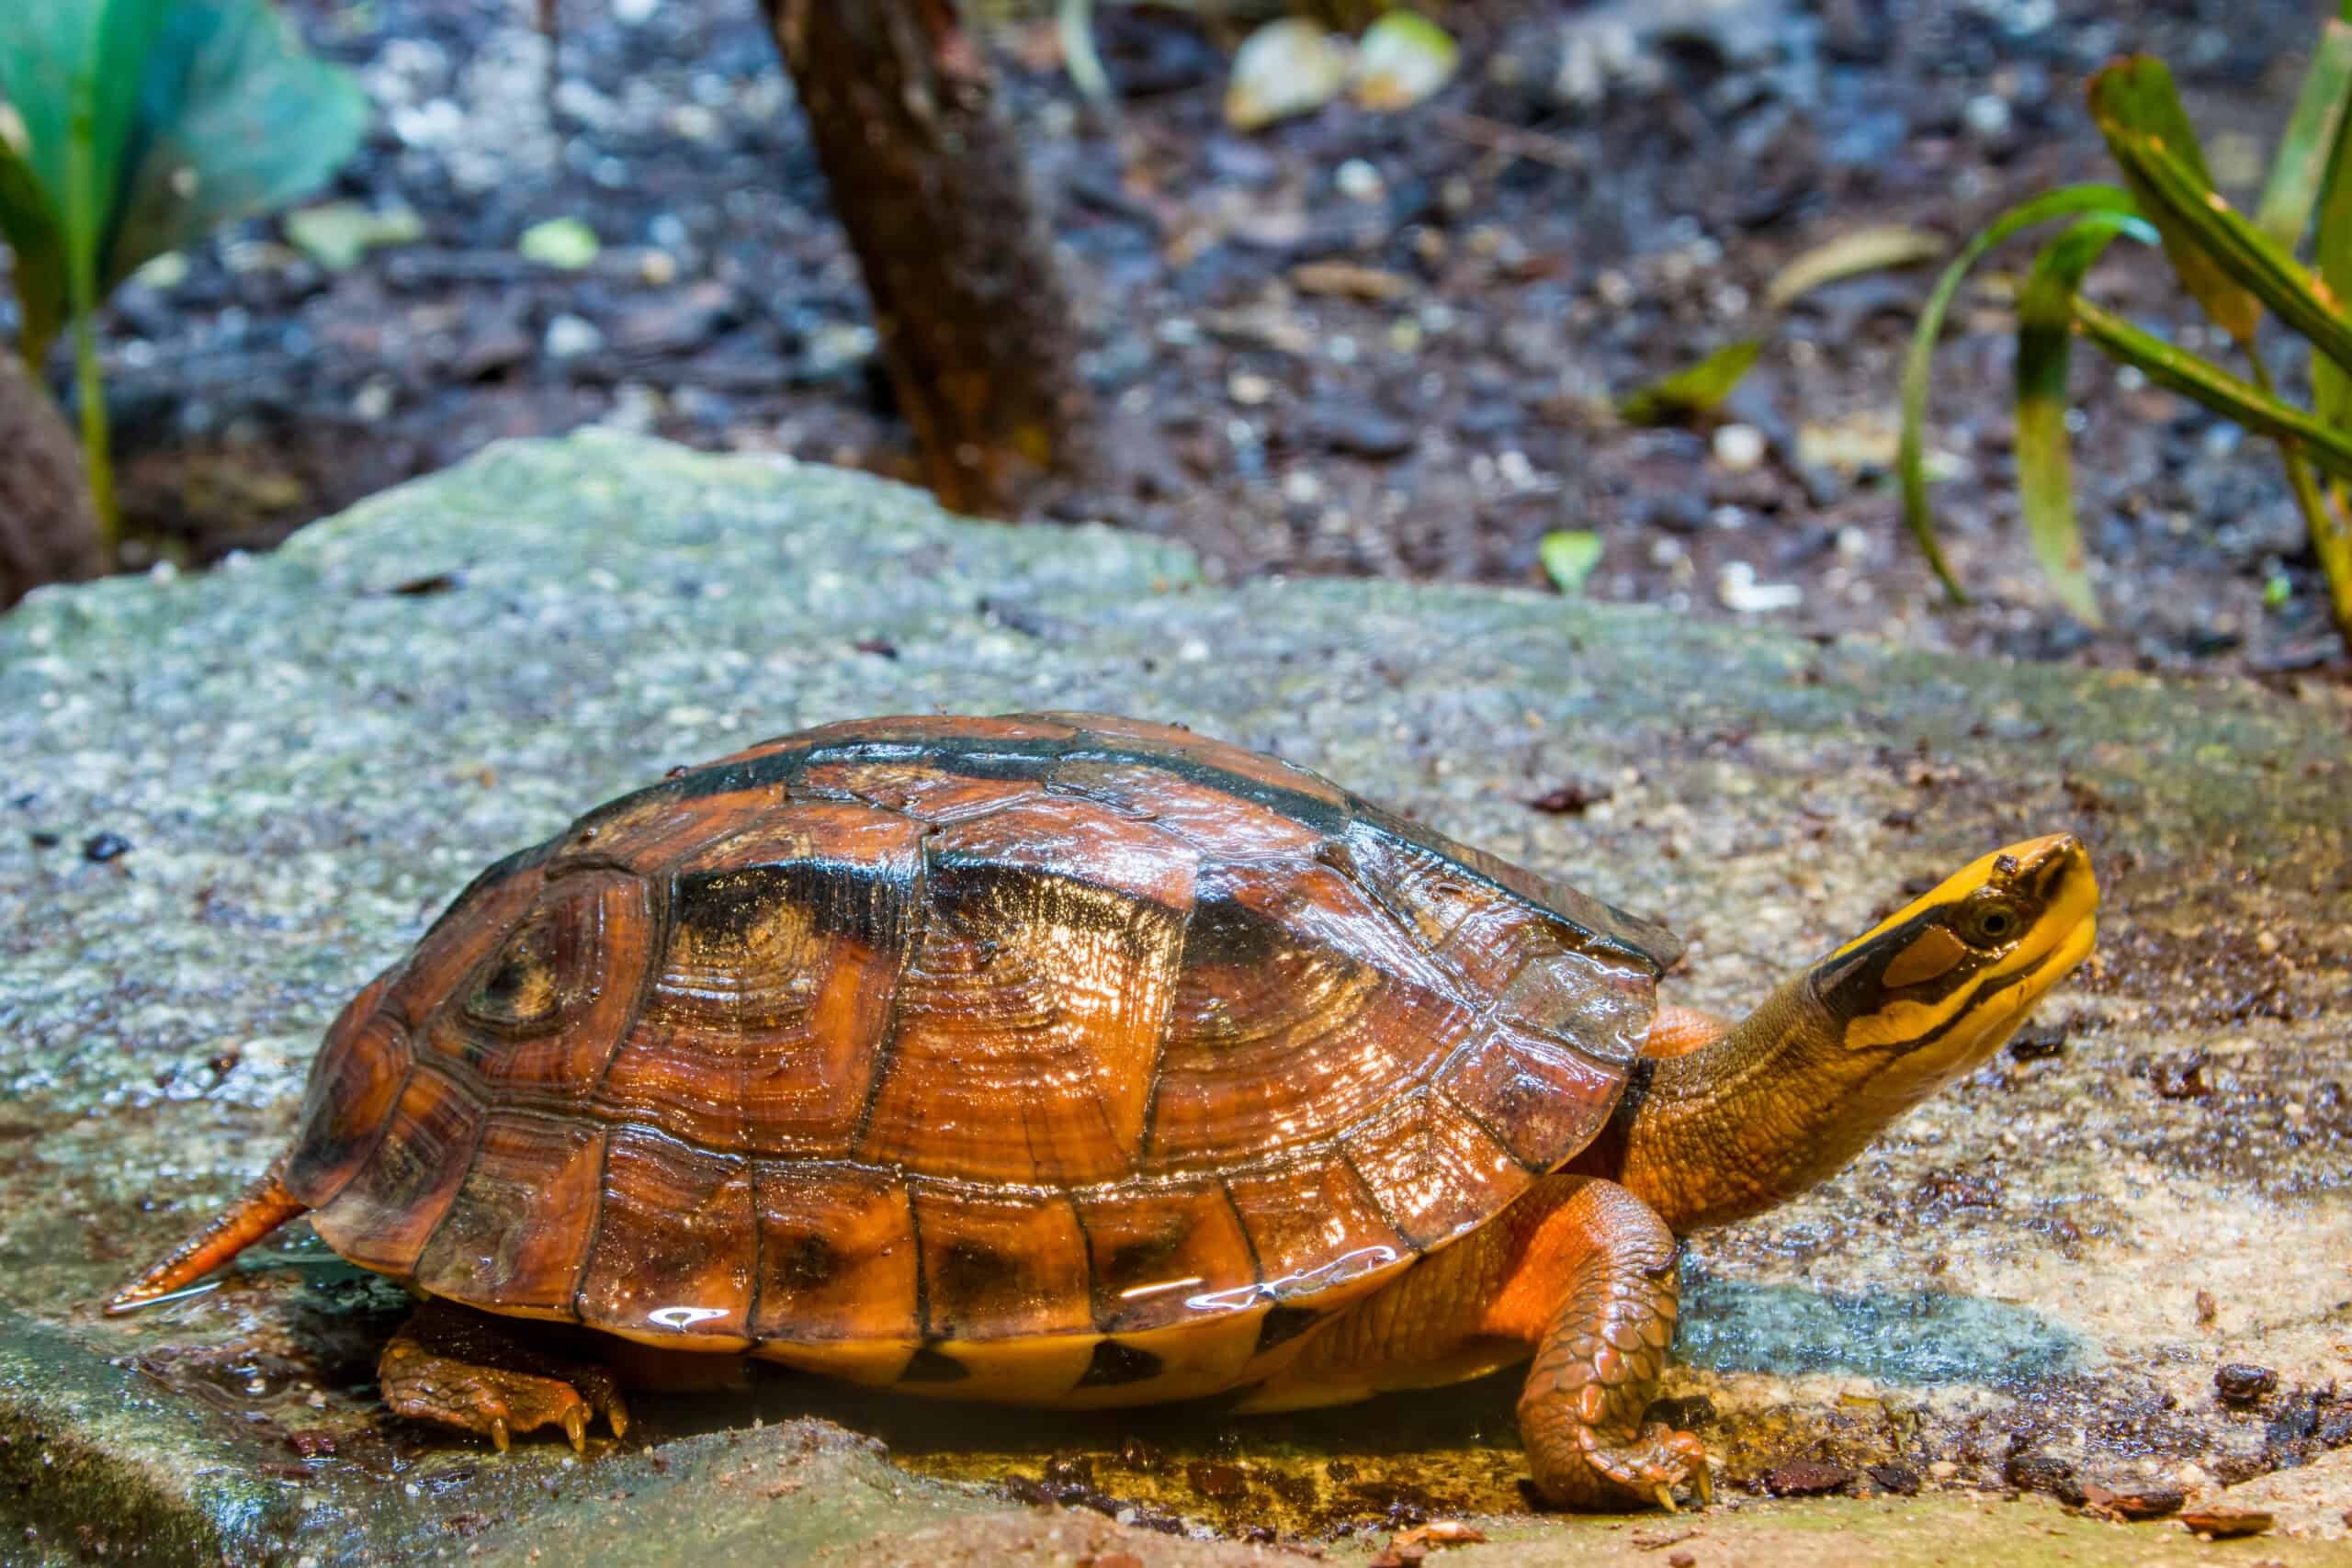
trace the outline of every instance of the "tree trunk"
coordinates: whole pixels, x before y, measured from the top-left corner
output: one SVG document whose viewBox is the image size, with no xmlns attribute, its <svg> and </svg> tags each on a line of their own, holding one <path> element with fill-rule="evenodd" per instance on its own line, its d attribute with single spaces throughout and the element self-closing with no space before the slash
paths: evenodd
<svg viewBox="0 0 2352 1568">
<path fill-rule="evenodd" d="M 1092 404 L 1077 367 L 1078 329 L 1049 228 L 1029 186 L 1019 146 L 995 103 L 991 73 L 958 0 L 763 0 L 781 51 L 795 82 L 833 199 L 860 263 L 887 367 L 920 447 L 928 480 L 944 504 L 959 511 L 1009 516 L 1032 483 L 1046 473 L 1081 474 L 1093 465 Z"/>
<path fill-rule="evenodd" d="M 33 588 L 48 582 L 77 580 L 95 575 L 99 568 L 99 536 L 79 450 L 59 411 L 25 368 L 12 346 L 0 344 L 0 609 L 6 609 Z"/>
</svg>

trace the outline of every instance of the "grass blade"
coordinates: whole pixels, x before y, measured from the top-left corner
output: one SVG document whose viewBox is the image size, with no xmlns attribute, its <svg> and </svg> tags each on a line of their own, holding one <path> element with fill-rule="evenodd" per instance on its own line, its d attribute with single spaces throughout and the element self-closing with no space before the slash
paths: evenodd
<svg viewBox="0 0 2352 1568">
<path fill-rule="evenodd" d="M 2314 464 L 2338 478 L 2352 479 L 2352 436 L 2232 375 L 2200 356 L 2184 351 L 2077 295 L 2072 302 L 2072 314 L 2081 333 L 2109 355 L 2139 367 L 2149 378 L 2274 440 L 2299 443 Z"/>
<path fill-rule="evenodd" d="M 1740 339 L 1711 354 L 1696 365 L 1665 378 L 1625 397 L 1618 406 L 1619 416 L 1628 423 L 1645 426 L 1667 423 L 1684 417 L 1711 411 L 1731 393 L 1758 360 L 1763 346 L 1762 339 Z"/>
<path fill-rule="evenodd" d="M 2065 417 L 2073 323 L 2071 306 L 2085 274 L 2113 239 L 2127 232 L 2154 239 L 2144 221 L 2131 215 L 2105 212 L 2083 217 L 2041 251 L 2020 297 L 2017 365 L 2016 449 L 2021 503 L 2035 554 L 2062 602 L 2077 617 L 2094 627 L 2104 625 L 2087 574 L 2071 491 L 2071 453 Z"/>
<path fill-rule="evenodd" d="M 2213 321 L 2239 343 L 2250 342 L 2260 321 L 2261 303 L 2251 290 L 2233 278 L 2187 222 L 2187 214 L 2215 197 L 2196 132 L 2179 101 L 2167 66 L 2153 56 L 2131 55 L 2115 61 L 2094 76 L 2089 90 L 2091 112 L 2140 207 L 2161 232 L 2165 251 L 2182 284 Z"/>
<path fill-rule="evenodd" d="M 1941 552 L 1928 503 L 1924 460 L 1925 425 L 1932 356 L 1950 309 L 1969 272 L 1984 254 L 2022 231 L 2057 219 L 2094 212 L 2131 213 L 2135 209 L 2128 191 L 2105 184 L 2086 184 L 2059 188 L 2009 209 L 1971 240 L 1941 274 L 1922 310 L 1905 358 L 1902 385 L 1902 417 L 1897 465 L 1905 524 L 1946 592 L 1955 603 L 1967 603 L 1966 595 Z"/>
<path fill-rule="evenodd" d="M 2128 132 L 2111 140 L 2118 158 L 2135 177 L 2135 188 L 2143 192 L 2143 207 L 2165 238 L 2169 255 L 2176 243 L 2194 250 L 2200 265 L 2211 267 L 2242 289 L 2252 307 L 2250 320 L 2258 321 L 2261 304 L 2267 304 L 2316 348 L 2343 366 L 2352 369 L 2352 323 L 2324 285 L 2222 198 L 2199 183 L 2185 161 Z M 2251 335 L 2234 333 L 2245 344 Z"/>
<path fill-rule="evenodd" d="M 53 207 L 30 164 L 0 139 L 0 239 L 5 239 L 14 255 L 13 283 L 18 300 L 20 322 L 19 352 L 37 378 L 48 348 L 61 329 L 66 314 L 66 265 L 62 241 Z"/>
<path fill-rule="evenodd" d="M 2325 25 L 2281 141 L 2256 212 L 2256 224 L 2278 245 L 2292 253 L 2310 226 L 2352 96 L 2352 26 L 2334 19 Z"/>
</svg>

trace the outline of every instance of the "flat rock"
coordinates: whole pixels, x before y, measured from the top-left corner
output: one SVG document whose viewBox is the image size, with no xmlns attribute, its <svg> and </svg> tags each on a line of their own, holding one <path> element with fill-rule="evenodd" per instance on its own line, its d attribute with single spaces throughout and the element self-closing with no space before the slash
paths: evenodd
<svg viewBox="0 0 2352 1568">
<path fill-rule="evenodd" d="M 1104 529 L 965 524 L 913 491 L 844 472 L 592 434 L 499 448 L 211 573 L 41 590 L 0 621 L 0 1506 L 26 1561 L 571 1562 L 883 1561 L 1116 1556 L 1202 1563 L 1276 1559 L 1237 1538 L 1434 1513 L 1511 1516 L 1447 1562 L 1582 1561 L 1627 1551 L 1604 1523 L 1522 1517 L 1509 1377 L 1350 1410 L 1252 1421 L 1193 1411 L 1057 1418 L 888 1399 L 780 1375 L 645 1400 L 628 1444 L 520 1442 L 508 1456 L 390 1419 L 373 1399 L 371 1359 L 405 1302 L 289 1226 L 215 1290 L 111 1323 L 93 1303 L 256 1173 L 286 1141 L 316 1038 L 352 988 L 402 951 L 480 865 L 662 771 L 810 724 L 874 712 L 1088 706 L 1149 715 L 1279 753 L 1488 849 L 1674 923 L 1692 942 L 1678 998 L 1732 1011 L 1928 879 L 2002 841 L 2067 826 L 2089 840 L 2108 893 L 2098 960 L 2041 1009 L 2030 1051 L 2005 1055 L 1901 1122 L 1839 1179 L 1774 1214 L 1693 1243 L 1674 1394 L 1699 1410 L 1730 1491 L 1795 1462 L 1924 1478 L 1918 1498 L 1762 1502 L 1707 1516 L 1700 1560 L 1805 1561 L 1822 1529 L 1985 1530 L 1973 1495 L 2018 1454 L 2278 1515 L 2263 1551 L 2294 1557 L 2352 1509 L 2346 1257 L 2352 1257 L 2352 759 L 2342 689 L 2183 682 L 1813 642 L 1524 593 L 1369 581 L 1208 585 L 1182 551 Z M 2029 1498 L 2013 1517 L 2081 1561 L 2143 1561 L 2176 1525 L 2117 1530 Z M 2226 1405 L 2213 1380 L 2227 1362 L 2275 1370 L 2274 1390 Z M 1573 784 L 1590 804 L 1574 815 L 1528 805 Z"/>
</svg>

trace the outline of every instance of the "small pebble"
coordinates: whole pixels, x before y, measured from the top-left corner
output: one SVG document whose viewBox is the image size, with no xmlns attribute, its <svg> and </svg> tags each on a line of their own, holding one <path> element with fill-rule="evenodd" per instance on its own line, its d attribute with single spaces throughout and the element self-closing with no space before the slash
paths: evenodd
<svg viewBox="0 0 2352 1568">
<path fill-rule="evenodd" d="M 1334 175 L 1336 188 L 1343 195 L 1354 200 L 1367 202 L 1379 200 L 1385 193 L 1385 181 L 1376 168 L 1363 159 L 1348 159 L 1338 167 Z"/>
<path fill-rule="evenodd" d="M 580 357 L 595 353 L 605 346 L 605 335 L 594 323 L 576 314 L 563 313 L 556 316 L 548 322 L 544 340 L 545 352 L 552 358 L 568 359 Z"/>
<path fill-rule="evenodd" d="M 2218 1394 L 2225 1404 L 2246 1404 L 2256 1402 L 2277 1389 L 2278 1374 L 2274 1369 L 2247 1363 L 2226 1363 L 2217 1370 L 2214 1380 Z"/>
<path fill-rule="evenodd" d="M 119 834 L 110 831 L 102 831 L 85 840 L 83 845 L 83 853 L 85 860 L 100 863 L 111 861 L 131 851 L 134 846 L 130 840 Z"/>
<path fill-rule="evenodd" d="M 1753 425 L 1735 423 L 1722 425 L 1713 434 L 1712 447 L 1715 459 L 1732 472 L 1744 472 L 1755 468 L 1765 456 L 1767 444 L 1764 433 Z"/>
<path fill-rule="evenodd" d="M 1227 392 L 1232 401 L 1244 406 L 1259 406 L 1270 400 L 1275 388 L 1269 378 L 1253 372 L 1238 371 L 1228 377 Z"/>
</svg>

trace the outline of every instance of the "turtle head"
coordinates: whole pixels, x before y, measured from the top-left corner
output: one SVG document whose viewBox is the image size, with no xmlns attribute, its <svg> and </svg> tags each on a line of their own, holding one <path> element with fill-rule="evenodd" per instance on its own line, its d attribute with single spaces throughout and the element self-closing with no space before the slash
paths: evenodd
<svg viewBox="0 0 2352 1568">
<path fill-rule="evenodd" d="M 1889 1123 L 1998 1050 L 2041 997 L 2092 950 L 2098 892 L 2086 850 L 2064 832 L 2010 845 L 1979 859 L 1779 987 L 1753 1013 L 1698 1052 L 1658 1059 L 1629 1113 L 1626 1179 L 1678 1231 L 1734 1220 L 1769 1208 L 1839 1169 Z"/>
<path fill-rule="evenodd" d="M 2006 1042 L 2037 1000 L 2086 956 L 2094 944 L 2098 891 L 2087 854 L 2075 835 L 2061 833 L 2013 844 L 1977 860 L 1816 964 L 1805 979 L 1841 1045 L 1859 1057 L 1877 1058 L 1909 1104 L 1973 1066 Z"/>
</svg>

